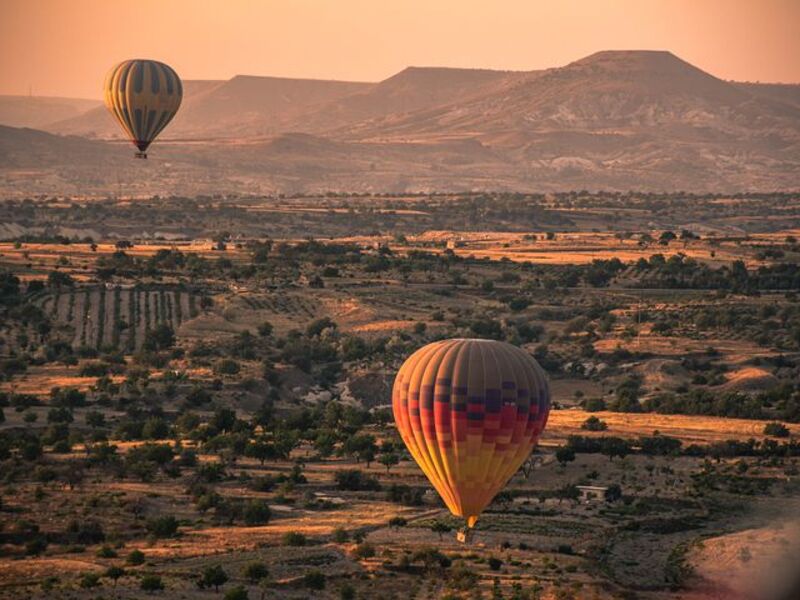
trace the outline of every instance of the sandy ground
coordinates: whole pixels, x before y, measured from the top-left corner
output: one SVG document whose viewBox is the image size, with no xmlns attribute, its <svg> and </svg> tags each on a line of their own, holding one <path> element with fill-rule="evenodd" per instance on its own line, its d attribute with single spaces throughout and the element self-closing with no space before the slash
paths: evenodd
<svg viewBox="0 0 800 600">
<path fill-rule="evenodd" d="M 650 435 L 656 430 L 665 435 L 679 438 L 686 444 L 705 444 L 728 439 L 746 440 L 750 438 L 764 439 L 763 431 L 767 421 L 732 419 L 717 417 L 674 415 L 664 415 L 649 413 L 626 413 L 600 412 L 590 413 L 580 410 L 571 409 L 565 410 L 551 411 L 547 426 L 541 440 L 545 445 L 560 443 L 569 435 L 606 435 L 635 438 L 644 435 Z M 590 416 L 595 416 L 607 423 L 608 427 L 606 431 L 595 433 L 583 430 L 579 427 Z M 794 436 L 800 435 L 800 424 L 787 425 Z"/>
<path fill-rule="evenodd" d="M 777 591 L 789 586 L 794 578 L 794 585 L 800 584 L 800 573 L 797 568 L 800 563 L 800 520 L 795 520 L 776 526 L 747 530 L 702 540 L 688 552 L 687 558 L 699 580 L 692 586 L 704 591 L 708 598 L 743 600 L 777 597 Z"/>
</svg>

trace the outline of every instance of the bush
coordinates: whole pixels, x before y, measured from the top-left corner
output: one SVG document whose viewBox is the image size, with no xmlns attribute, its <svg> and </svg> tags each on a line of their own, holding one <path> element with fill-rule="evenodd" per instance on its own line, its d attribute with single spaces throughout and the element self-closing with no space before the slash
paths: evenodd
<svg viewBox="0 0 800 600">
<path fill-rule="evenodd" d="M 590 412 L 594 412 L 605 411 L 607 407 L 605 401 L 601 398 L 587 398 L 583 403 L 583 407 L 585 411 Z"/>
<path fill-rule="evenodd" d="M 494 571 L 498 571 L 502 567 L 503 561 L 495 557 L 490 557 L 487 562 L 490 569 Z"/>
<path fill-rule="evenodd" d="M 387 499 L 392 502 L 399 503 L 411 506 L 419 506 L 423 504 L 424 489 L 411 487 L 405 484 L 392 484 L 387 491 Z"/>
<path fill-rule="evenodd" d="M 91 544 L 96 544 L 105 541 L 105 535 L 102 526 L 99 521 L 90 519 L 80 521 L 74 520 L 69 523 L 66 529 L 67 538 L 73 543 L 84 545 Z"/>
<path fill-rule="evenodd" d="M 370 543 L 364 542 L 355 547 L 353 551 L 353 556 L 356 558 L 361 560 L 373 557 L 375 556 L 375 548 Z"/>
<path fill-rule="evenodd" d="M 158 538 L 166 538 L 173 537 L 177 534 L 179 524 L 177 520 L 174 516 L 167 516 L 157 517 L 147 522 L 147 530 L 153 535 Z"/>
<path fill-rule="evenodd" d="M 145 557 L 144 553 L 137 549 L 135 549 L 128 554 L 126 561 L 129 564 L 134 566 L 143 564 L 145 561 Z"/>
<path fill-rule="evenodd" d="M 263 562 L 250 562 L 243 570 L 243 576 L 255 583 L 269 576 L 269 570 Z"/>
<path fill-rule="evenodd" d="M 159 575 L 152 574 L 148 574 L 143 576 L 140 582 L 140 587 L 143 591 L 150 592 L 163 590 L 165 587 L 163 581 Z"/>
<path fill-rule="evenodd" d="M 335 475 L 335 479 L 340 490 L 353 491 L 376 491 L 380 489 L 380 484 L 376 478 L 356 469 L 338 470 Z"/>
<path fill-rule="evenodd" d="M 643 454 L 652 455 L 675 455 L 679 453 L 682 443 L 679 439 L 667 436 L 657 434 L 650 437 L 643 437 L 639 439 L 639 445 Z"/>
<path fill-rule="evenodd" d="M 122 568 L 118 566 L 110 566 L 104 574 L 104 577 L 114 580 L 115 584 L 119 578 L 126 575 L 126 571 Z"/>
<path fill-rule="evenodd" d="M 244 509 L 244 523 L 251 526 L 262 525 L 267 524 L 271 517 L 271 512 L 267 502 L 260 500 L 251 500 Z"/>
<path fill-rule="evenodd" d="M 238 362 L 232 359 L 223 359 L 214 365 L 214 370 L 216 374 L 223 375 L 234 375 L 238 374 L 240 370 L 240 366 Z"/>
<path fill-rule="evenodd" d="M 239 586 L 234 587 L 227 591 L 224 596 L 224 600 L 248 600 L 249 597 L 247 589 L 243 586 L 239 585 Z"/>
<path fill-rule="evenodd" d="M 42 537 L 37 537 L 25 543 L 25 554 L 29 556 L 37 556 L 44 552 L 48 545 L 47 541 Z"/>
<path fill-rule="evenodd" d="M 317 590 L 321 590 L 325 588 L 326 578 L 322 572 L 314 570 L 316 571 L 311 571 L 305 574 L 303 581 L 304 584 L 307 588 Z"/>
<path fill-rule="evenodd" d="M 770 422 L 765 425 L 764 430 L 764 435 L 783 438 L 784 437 L 789 437 L 790 431 L 787 426 L 782 423 L 778 422 Z"/>
<path fill-rule="evenodd" d="M 336 528 L 333 533 L 333 541 L 337 543 L 346 543 L 349 539 L 348 533 L 345 529 L 341 528 Z"/>
<path fill-rule="evenodd" d="M 89 589 L 94 588 L 100 586 L 100 576 L 95 573 L 84 573 L 79 582 L 80 587 L 84 589 Z"/>
<path fill-rule="evenodd" d="M 395 528 L 404 527 L 407 525 L 407 521 L 405 518 L 397 516 L 392 518 L 388 522 L 388 526 L 391 528 Z"/>
<path fill-rule="evenodd" d="M 283 539 L 283 543 L 288 546 L 305 546 L 307 542 L 307 539 L 305 535 L 299 532 L 291 531 L 284 534 Z"/>
<path fill-rule="evenodd" d="M 595 416 L 591 416 L 585 420 L 581 426 L 582 429 L 590 431 L 603 431 L 608 429 L 607 424 L 603 421 Z"/>
<path fill-rule="evenodd" d="M 571 447 L 564 446 L 556 449 L 555 456 L 557 461 L 562 465 L 566 465 L 567 462 L 571 462 L 575 460 L 575 452 Z"/>
<path fill-rule="evenodd" d="M 103 545 L 100 549 L 97 550 L 96 555 L 99 558 L 117 558 L 117 553 L 114 549 L 107 545 Z"/>
</svg>

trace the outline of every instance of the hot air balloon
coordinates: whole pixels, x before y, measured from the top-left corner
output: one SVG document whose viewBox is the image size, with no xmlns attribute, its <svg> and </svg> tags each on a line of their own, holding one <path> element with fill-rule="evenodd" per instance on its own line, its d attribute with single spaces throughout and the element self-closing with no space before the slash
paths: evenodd
<svg viewBox="0 0 800 600">
<path fill-rule="evenodd" d="M 466 527 L 459 539 L 467 540 L 480 514 L 517 471 L 533 450 L 546 423 L 550 408 L 550 393 L 545 373 L 534 358 L 519 348 L 503 342 L 479 339 L 452 339 L 431 343 L 418 350 L 407 359 L 398 372 L 393 387 L 392 402 L 395 421 L 405 445 L 452 513 L 466 520 Z"/>
<path fill-rule="evenodd" d="M 122 62 L 111 69 L 106 78 L 104 88 L 104 100 L 106 106 L 138 149 L 136 158 L 147 158 L 146 150 L 155 138 L 174 117 L 181 103 L 183 92 L 181 80 L 172 68 L 165 64 L 154 60 L 135 59 Z"/>
</svg>

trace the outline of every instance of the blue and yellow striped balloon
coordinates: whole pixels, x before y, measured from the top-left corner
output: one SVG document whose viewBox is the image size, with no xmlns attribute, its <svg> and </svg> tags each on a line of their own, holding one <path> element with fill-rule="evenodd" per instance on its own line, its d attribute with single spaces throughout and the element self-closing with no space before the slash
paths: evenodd
<svg viewBox="0 0 800 600">
<path fill-rule="evenodd" d="M 173 69 L 166 64 L 153 60 L 136 59 L 125 61 L 112 68 L 106 77 L 104 89 L 104 100 L 106 106 L 138 149 L 137 157 L 146 158 L 145 152 L 154 139 L 174 117 L 181 103 L 183 92 L 181 80 Z"/>
</svg>

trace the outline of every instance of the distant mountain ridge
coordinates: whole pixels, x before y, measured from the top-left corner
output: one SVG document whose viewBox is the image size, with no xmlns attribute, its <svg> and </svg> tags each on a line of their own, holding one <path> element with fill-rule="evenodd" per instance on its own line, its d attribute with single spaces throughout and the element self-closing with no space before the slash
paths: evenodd
<svg viewBox="0 0 800 600">
<path fill-rule="evenodd" d="M 177 117 L 154 147 L 154 153 L 188 165 L 201 156 L 251 189 L 275 190 L 377 189 L 389 185 L 392 190 L 475 189 L 562 189 L 572 187 L 618 189 L 691 190 L 796 189 L 800 180 L 800 85 L 739 83 L 721 80 L 665 51 L 602 51 L 561 67 L 523 72 L 412 66 L 379 83 L 348 82 L 241 76 L 225 81 L 186 81 L 184 103 Z M 101 106 L 40 128 L 56 133 L 103 139 L 121 138 L 118 128 Z"/>
<path fill-rule="evenodd" d="M 100 100 L 52 97 L 0 95 L 0 124 L 10 126 L 43 128 L 56 122 L 80 117 L 84 113 L 100 106 Z"/>
</svg>

